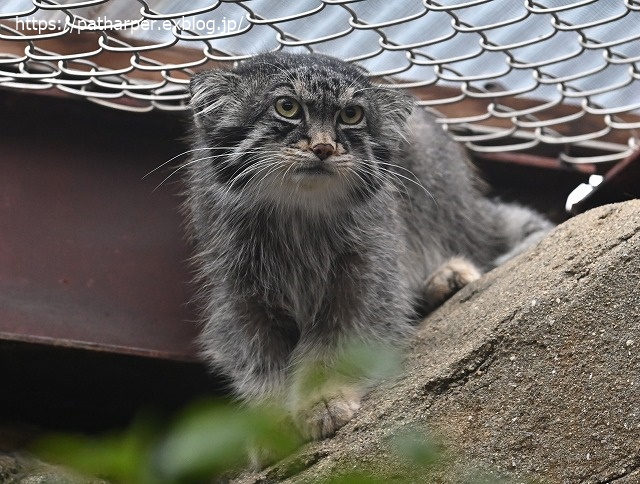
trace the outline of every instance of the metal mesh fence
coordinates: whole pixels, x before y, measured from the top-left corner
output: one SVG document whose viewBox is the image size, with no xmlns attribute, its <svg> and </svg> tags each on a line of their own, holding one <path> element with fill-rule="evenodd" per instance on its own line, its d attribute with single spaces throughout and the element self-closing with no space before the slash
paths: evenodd
<svg viewBox="0 0 640 484">
<path fill-rule="evenodd" d="M 265 0 L 236 1 L 92 0 L 4 0 L 0 5 L 0 87 L 39 90 L 55 89 L 115 108 L 140 111 L 185 109 L 189 77 L 196 71 L 237 61 L 259 52 L 274 50 L 325 52 L 365 66 L 377 82 L 413 90 L 426 108 L 436 112 L 447 129 L 470 149 L 481 152 L 545 149 L 569 163 L 613 162 L 629 156 L 639 145 L 635 130 L 640 128 L 640 0 L 406 0 L 302 0 L 294 2 Z"/>
</svg>

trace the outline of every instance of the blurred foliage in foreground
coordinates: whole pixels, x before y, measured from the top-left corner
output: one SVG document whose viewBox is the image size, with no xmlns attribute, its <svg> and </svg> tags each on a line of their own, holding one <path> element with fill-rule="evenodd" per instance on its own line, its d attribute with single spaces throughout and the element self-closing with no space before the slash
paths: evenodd
<svg viewBox="0 0 640 484">
<path fill-rule="evenodd" d="M 282 412 L 272 408 L 248 409 L 238 407 L 228 402 L 210 400 L 194 403 L 187 408 L 168 426 L 153 419 L 140 417 L 127 429 L 98 437 L 61 434 L 50 435 L 40 440 L 33 450 L 42 460 L 67 466 L 86 474 L 103 478 L 115 483 L 137 484 L 203 482 L 247 464 L 248 449 L 257 446 L 277 458 L 292 452 L 300 443 L 297 434 L 292 427 L 282 427 Z"/>
<path fill-rule="evenodd" d="M 33 450 L 42 460 L 67 466 L 85 474 L 102 478 L 114 483 L 127 484 L 172 484 L 214 482 L 218 477 L 223 480 L 250 464 L 251 455 L 264 463 L 266 455 L 270 462 L 282 459 L 297 449 L 303 442 L 284 409 L 276 406 L 247 407 L 227 402 L 207 400 L 191 404 L 169 423 L 140 416 L 129 428 L 98 437 L 65 434 L 51 435 L 39 441 Z M 382 469 L 406 469 L 406 476 L 402 471 L 394 474 L 394 482 L 415 482 L 415 475 L 421 475 L 420 482 L 430 482 L 429 473 L 447 464 L 445 454 L 440 446 L 417 429 L 399 431 L 387 442 L 391 461 L 364 464 L 356 469 L 345 469 L 336 471 L 324 481 L 334 484 L 382 483 L 388 481 L 380 477 Z M 351 345 L 334 365 L 319 376 L 317 372 L 308 372 L 310 380 L 303 383 L 308 387 L 326 384 L 329 378 L 365 380 L 371 383 L 391 377 L 399 371 L 401 361 L 397 352 L 388 348 L 373 346 Z M 290 466 L 289 473 L 294 474 L 303 469 L 295 465 Z"/>
<path fill-rule="evenodd" d="M 160 484 L 213 482 L 217 478 L 231 475 L 249 464 L 249 455 L 254 448 L 274 459 L 286 457 L 302 443 L 293 427 L 281 425 L 286 415 L 274 408 L 242 409 L 226 402 L 202 401 L 189 407 L 165 430 L 161 432 L 159 424 L 141 419 L 124 431 L 98 437 L 71 435 L 52 435 L 40 441 L 34 451 L 44 460 L 70 467 L 84 474 L 102 478 L 114 483 L 131 484 Z M 420 468 L 425 476 L 444 461 L 441 449 L 423 434 L 416 431 L 403 431 L 388 441 L 394 460 Z M 337 470 L 324 481 L 333 484 L 374 484 L 388 481 L 379 477 L 379 470 L 390 465 L 398 469 L 398 462 L 389 463 L 379 462 L 374 466 L 364 465 L 359 469 Z M 396 474 L 394 482 L 416 482 L 406 477 Z M 292 474 L 303 469 L 293 464 L 286 472 Z"/>
</svg>

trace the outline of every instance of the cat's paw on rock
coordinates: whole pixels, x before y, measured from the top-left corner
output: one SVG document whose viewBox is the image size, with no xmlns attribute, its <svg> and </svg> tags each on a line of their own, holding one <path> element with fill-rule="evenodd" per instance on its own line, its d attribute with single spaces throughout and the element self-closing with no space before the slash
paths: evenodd
<svg viewBox="0 0 640 484">
<path fill-rule="evenodd" d="M 430 306 L 437 307 L 466 285 L 480 278 L 482 274 L 478 268 L 471 262 L 461 257 L 455 257 L 450 259 L 442 265 L 425 281 L 424 285 L 423 296 L 426 303 Z"/>
<path fill-rule="evenodd" d="M 313 403 L 309 403 L 294 410 L 294 417 L 299 430 L 305 439 L 312 440 L 318 440 L 333 436 L 337 430 L 342 427 L 352 419 L 355 413 L 360 407 L 360 396 L 355 392 L 348 389 L 343 389 L 322 397 L 314 399 Z"/>
</svg>

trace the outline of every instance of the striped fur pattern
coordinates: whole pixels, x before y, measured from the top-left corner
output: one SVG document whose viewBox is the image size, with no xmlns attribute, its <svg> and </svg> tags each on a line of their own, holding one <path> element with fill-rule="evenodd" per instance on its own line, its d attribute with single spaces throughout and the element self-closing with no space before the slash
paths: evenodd
<svg viewBox="0 0 640 484">
<path fill-rule="evenodd" d="M 196 248 L 195 263 L 198 272 L 203 321 L 199 342 L 204 359 L 228 377 L 236 394 L 250 402 L 275 398 L 289 406 L 303 434 L 312 439 L 330 435 L 356 412 L 365 382 L 322 389 L 301 395 L 300 368 L 328 365 L 353 340 L 401 348 L 414 332 L 417 308 L 427 312 L 484 271 L 527 247 L 549 229 L 549 223 L 528 209 L 483 198 L 464 152 L 403 92 L 373 85 L 359 68 L 322 55 L 264 54 L 240 63 L 231 71 L 210 71 L 195 75 L 191 82 L 193 120 L 192 139 L 193 156 L 184 168 L 187 190 L 185 207 L 190 235 Z"/>
</svg>

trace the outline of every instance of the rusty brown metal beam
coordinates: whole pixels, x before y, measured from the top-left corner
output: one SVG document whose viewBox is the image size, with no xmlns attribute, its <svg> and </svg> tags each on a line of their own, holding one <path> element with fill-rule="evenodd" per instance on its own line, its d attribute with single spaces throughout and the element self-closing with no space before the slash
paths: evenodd
<svg viewBox="0 0 640 484">
<path fill-rule="evenodd" d="M 80 102 L 46 97 L 0 93 L 0 147 L 0 338 L 4 339 L 186 361 L 194 360 L 193 338 L 197 332 L 190 309 L 184 305 L 189 298 L 188 250 L 181 235 L 175 182 L 153 191 L 167 171 L 142 179 L 146 173 L 184 149 L 178 139 L 183 130 L 175 117 L 156 116 L 145 119 Z"/>
</svg>

